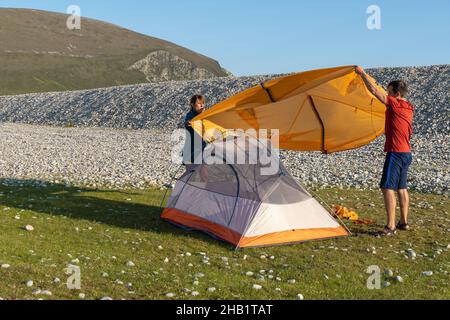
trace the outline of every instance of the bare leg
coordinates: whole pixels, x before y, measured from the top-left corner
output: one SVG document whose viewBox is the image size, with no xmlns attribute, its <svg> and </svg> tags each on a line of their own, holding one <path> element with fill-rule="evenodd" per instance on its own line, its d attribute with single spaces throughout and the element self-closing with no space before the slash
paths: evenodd
<svg viewBox="0 0 450 320">
<path fill-rule="evenodd" d="M 408 224 L 409 204 L 409 195 L 407 189 L 400 189 L 402 190 L 398 190 L 398 193 L 401 211 L 401 219 L 400 223 L 403 224 Z"/>
<path fill-rule="evenodd" d="M 387 226 L 392 230 L 394 230 L 396 226 L 395 219 L 396 203 L 395 192 L 392 190 L 386 189 L 382 189 L 384 197 L 384 199 L 387 215 L 387 222 L 388 220 Z"/>
</svg>

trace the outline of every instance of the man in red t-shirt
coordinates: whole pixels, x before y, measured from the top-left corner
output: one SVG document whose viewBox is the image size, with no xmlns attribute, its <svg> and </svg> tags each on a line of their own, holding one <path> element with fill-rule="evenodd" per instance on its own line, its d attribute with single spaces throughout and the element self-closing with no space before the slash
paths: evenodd
<svg viewBox="0 0 450 320">
<path fill-rule="evenodd" d="M 396 229 L 405 230 L 410 230 L 408 222 L 409 206 L 409 195 L 407 189 L 407 177 L 409 168 L 412 162 L 411 145 L 412 128 L 414 108 L 405 98 L 408 91 L 406 83 L 402 80 L 394 81 L 389 84 L 387 89 L 388 95 L 377 87 L 361 67 L 356 67 L 356 73 L 361 76 L 369 91 L 383 103 L 387 106 L 386 115 L 386 123 L 385 128 L 386 142 L 384 151 L 387 153 L 380 187 L 383 192 L 387 215 L 388 222 L 383 232 L 385 235 L 392 235 L 396 233 Z M 401 221 L 396 225 L 395 219 L 396 203 L 395 191 L 397 191 L 400 203 L 401 213 Z"/>
</svg>

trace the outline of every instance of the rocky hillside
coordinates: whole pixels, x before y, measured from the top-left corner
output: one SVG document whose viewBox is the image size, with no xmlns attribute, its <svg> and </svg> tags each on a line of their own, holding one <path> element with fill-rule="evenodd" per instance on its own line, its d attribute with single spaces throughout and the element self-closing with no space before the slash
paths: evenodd
<svg viewBox="0 0 450 320">
<path fill-rule="evenodd" d="M 215 60 L 169 42 L 141 34 L 107 23 L 82 17 L 80 30 L 69 30 L 66 25 L 68 15 L 37 10 L 0 8 L 0 95 L 55 91 L 77 90 L 149 82 L 155 82 L 171 80 L 187 80 L 220 77 L 230 75 Z"/>
</svg>

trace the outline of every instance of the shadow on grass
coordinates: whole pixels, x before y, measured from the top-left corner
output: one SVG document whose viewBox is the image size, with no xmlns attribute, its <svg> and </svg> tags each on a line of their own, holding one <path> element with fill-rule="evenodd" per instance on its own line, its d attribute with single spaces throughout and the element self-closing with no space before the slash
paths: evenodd
<svg viewBox="0 0 450 320">
<path fill-rule="evenodd" d="M 75 187 L 69 187 L 65 185 L 33 180 L 0 179 L 0 204 L 8 207 L 27 210 L 57 216 L 65 216 L 72 219 L 87 220 L 115 227 L 168 234 L 180 238 L 193 238 L 229 247 L 226 243 L 219 242 L 200 232 L 189 232 L 168 223 L 159 218 L 162 211 L 159 205 L 163 197 L 163 192 L 151 189 L 148 193 L 142 194 L 131 191 L 99 190 Z M 139 197 L 140 204 L 126 199 L 134 196 Z"/>
</svg>

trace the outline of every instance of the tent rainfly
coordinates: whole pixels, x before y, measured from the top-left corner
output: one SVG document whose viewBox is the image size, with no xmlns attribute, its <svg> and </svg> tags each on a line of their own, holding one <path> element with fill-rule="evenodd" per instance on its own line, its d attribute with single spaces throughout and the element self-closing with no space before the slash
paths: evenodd
<svg viewBox="0 0 450 320">
<path fill-rule="evenodd" d="M 209 142 L 213 132 L 226 133 L 227 129 L 241 129 L 245 130 L 254 129 L 258 132 L 262 129 L 279 129 L 280 149 L 300 151 L 321 151 L 325 153 L 330 153 L 358 148 L 371 142 L 384 133 L 386 107 L 368 91 L 361 77 L 355 71 L 355 67 L 350 66 L 304 72 L 275 79 L 249 89 L 217 104 L 193 119 L 194 129 Z"/>
</svg>

